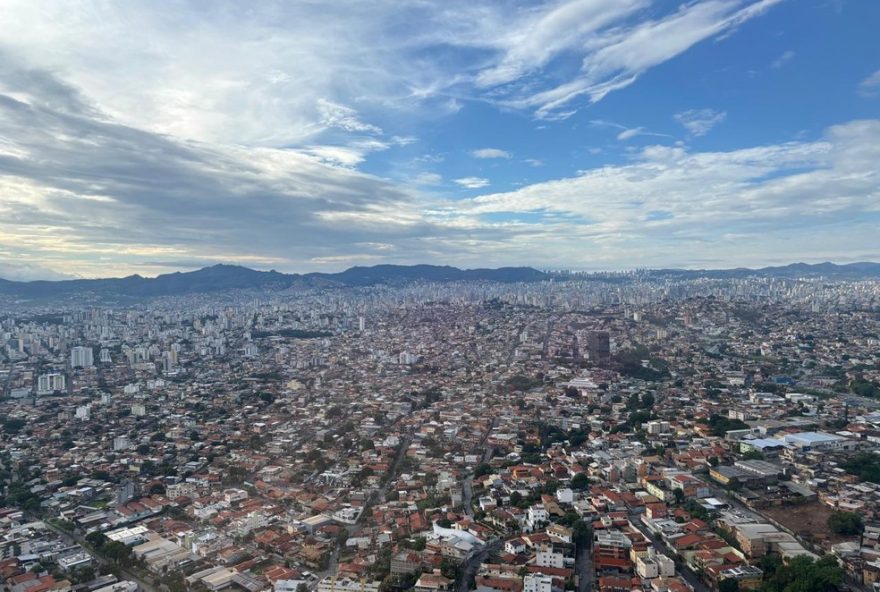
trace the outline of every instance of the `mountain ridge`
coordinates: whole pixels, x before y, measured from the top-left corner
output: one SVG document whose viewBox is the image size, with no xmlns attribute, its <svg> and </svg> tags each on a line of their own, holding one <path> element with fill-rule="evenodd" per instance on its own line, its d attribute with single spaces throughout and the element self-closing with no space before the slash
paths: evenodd
<svg viewBox="0 0 880 592">
<path fill-rule="evenodd" d="M 353 267 L 337 273 L 284 274 L 274 270 L 261 271 L 242 266 L 223 263 L 191 271 L 177 271 L 148 278 L 135 274 L 118 278 L 76 279 L 68 280 L 39 280 L 24 282 L 0 279 L 0 294 L 25 298 L 47 298 L 86 294 L 147 297 L 204 293 L 240 289 L 285 289 L 289 288 L 365 286 L 380 284 L 400 284 L 415 281 L 494 281 L 506 283 L 540 281 L 549 277 L 547 273 L 528 267 L 505 267 L 494 269 L 473 269 L 463 270 L 452 266 L 418 265 L 380 265 L 369 267 Z"/>
<path fill-rule="evenodd" d="M 372 266 L 356 266 L 334 273 L 286 274 L 275 270 L 261 271 L 242 266 L 222 263 L 191 271 L 177 271 L 150 278 L 135 274 L 119 278 L 19 281 L 0 279 L 0 295 L 24 298 L 47 298 L 89 294 L 134 297 L 150 297 L 204 293 L 241 289 L 273 289 L 339 287 L 360 287 L 382 284 L 399 285 L 417 281 L 447 282 L 456 281 L 492 281 L 501 283 L 536 282 L 552 279 L 563 280 L 574 277 L 563 273 L 540 271 L 531 267 L 509 267 L 462 269 L 447 265 L 404 265 L 384 264 Z M 762 268 L 701 269 L 657 269 L 632 272 L 646 277 L 685 279 L 729 279 L 753 277 L 852 279 L 880 279 L 880 263 L 864 262 L 841 264 L 826 262 L 812 264 L 800 263 Z M 573 276 L 600 279 L 608 277 L 620 278 L 621 274 L 598 272 Z"/>
</svg>

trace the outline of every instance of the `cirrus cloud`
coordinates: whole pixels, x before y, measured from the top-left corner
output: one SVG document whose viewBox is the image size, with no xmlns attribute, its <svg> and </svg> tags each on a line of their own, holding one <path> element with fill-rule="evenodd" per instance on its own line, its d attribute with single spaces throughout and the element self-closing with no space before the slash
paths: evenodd
<svg viewBox="0 0 880 592">
<path fill-rule="evenodd" d="M 469 189 L 478 189 L 487 187 L 490 183 L 489 180 L 484 178 L 470 176 L 472 177 L 466 177 L 455 179 L 454 182 L 460 186 Z"/>
<path fill-rule="evenodd" d="M 676 121 L 680 124 L 693 136 L 702 136 L 706 134 L 717 125 L 721 123 L 726 119 L 727 112 L 719 112 L 708 108 L 703 109 L 693 109 L 677 113 L 674 117 Z"/>
</svg>

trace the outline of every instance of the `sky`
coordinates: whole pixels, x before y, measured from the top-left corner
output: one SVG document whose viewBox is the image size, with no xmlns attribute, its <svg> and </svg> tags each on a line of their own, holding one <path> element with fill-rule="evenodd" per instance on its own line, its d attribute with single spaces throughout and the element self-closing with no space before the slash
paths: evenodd
<svg viewBox="0 0 880 592">
<path fill-rule="evenodd" d="M 656 267 L 720 268 L 805 262 L 880 260 L 880 50 L 876 38 L 880 3 L 873 0 L 439 0 L 141 1 L 3 0 L 0 21 L 0 277 L 18 280 L 150 275 L 223 263 L 290 272 L 337 271 L 353 265 L 433 263 L 468 267 L 528 265 L 543 269 L 605 270 Z"/>
</svg>

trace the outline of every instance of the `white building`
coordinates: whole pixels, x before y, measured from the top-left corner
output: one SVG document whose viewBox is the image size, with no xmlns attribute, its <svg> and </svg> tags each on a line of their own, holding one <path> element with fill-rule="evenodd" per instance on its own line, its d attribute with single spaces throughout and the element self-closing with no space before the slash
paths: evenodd
<svg viewBox="0 0 880 592">
<path fill-rule="evenodd" d="M 848 447 L 853 444 L 847 441 L 846 438 L 832 434 L 821 432 L 800 432 L 786 435 L 782 438 L 785 443 L 798 448 L 805 452 L 812 450 L 833 450 Z"/>
<path fill-rule="evenodd" d="M 539 550 L 536 552 L 535 565 L 541 567 L 564 568 L 564 556 L 562 553 L 554 552 L 550 546 Z"/>
<path fill-rule="evenodd" d="M 556 496 L 559 503 L 566 504 L 572 504 L 574 501 L 574 493 L 572 489 L 566 488 L 561 488 L 556 491 Z"/>
<path fill-rule="evenodd" d="M 525 575 L 523 581 L 523 592 L 552 592 L 552 577 L 547 575 L 539 574 L 538 573 Z"/>
<path fill-rule="evenodd" d="M 57 391 L 64 392 L 66 389 L 66 378 L 64 374 L 58 373 L 51 373 L 38 376 L 38 385 L 37 394 L 50 394 Z"/>
<path fill-rule="evenodd" d="M 81 346 L 76 346 L 71 349 L 70 360 L 71 367 L 90 367 L 94 365 L 93 355 L 93 351 L 91 347 Z"/>
<path fill-rule="evenodd" d="M 127 435 L 122 435 L 114 438 L 113 443 L 113 451 L 121 451 L 126 450 L 131 447 L 130 441 Z"/>
<path fill-rule="evenodd" d="M 340 578 L 333 576 L 327 576 L 318 583 L 317 592 L 379 592 L 380 581 L 354 580 L 346 577 Z"/>
<path fill-rule="evenodd" d="M 296 592 L 300 584 L 308 586 L 309 582 L 305 580 L 293 579 L 279 579 L 274 582 L 274 592 Z"/>
<path fill-rule="evenodd" d="M 549 516 L 543 504 L 535 504 L 530 506 L 527 513 L 527 525 L 530 531 L 534 531 L 541 526 L 549 522 Z"/>
<path fill-rule="evenodd" d="M 636 558 L 636 571 L 639 576 L 644 579 L 651 579 L 659 577 L 670 577 L 675 575 L 675 565 L 673 560 L 663 555 L 659 555 L 640 556 Z"/>
</svg>

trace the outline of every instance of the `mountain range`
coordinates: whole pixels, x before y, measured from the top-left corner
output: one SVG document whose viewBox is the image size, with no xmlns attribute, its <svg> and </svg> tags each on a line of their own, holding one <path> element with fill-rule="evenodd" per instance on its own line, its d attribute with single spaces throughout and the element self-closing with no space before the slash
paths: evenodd
<svg viewBox="0 0 880 592">
<path fill-rule="evenodd" d="M 219 264 L 193 271 L 165 274 L 150 278 L 134 275 L 121 278 L 18 282 L 0 279 L 0 295 L 29 299 L 46 299 L 84 295 L 130 297 L 153 297 L 214 292 L 239 289 L 275 289 L 368 286 L 381 284 L 399 285 L 416 281 L 447 282 L 455 281 L 532 282 L 554 279 L 565 280 L 572 275 L 540 271 L 530 267 L 505 267 L 494 269 L 461 269 L 450 266 L 422 265 L 380 265 L 365 267 L 353 267 L 338 273 L 287 274 L 274 271 L 260 271 L 240 266 Z M 880 279 L 880 263 L 863 262 L 840 265 L 826 262 L 817 264 L 795 263 L 790 265 L 757 269 L 740 268 L 716 270 L 659 269 L 634 272 L 643 277 L 682 279 L 728 279 L 752 277 L 775 278 L 824 278 L 832 280 Z M 610 277 L 621 278 L 620 274 L 594 273 L 575 277 L 601 280 Z"/>
<path fill-rule="evenodd" d="M 404 266 L 396 265 L 380 265 L 368 267 L 353 267 L 338 273 L 285 274 L 275 271 L 260 271 L 241 266 L 220 264 L 188 272 L 177 272 L 146 278 L 136 274 L 121 278 L 18 282 L 0 279 L 0 294 L 20 298 L 53 298 L 87 294 L 103 296 L 151 297 L 214 292 L 239 289 L 277 289 L 367 286 L 381 284 L 402 284 L 417 281 L 448 282 L 453 281 L 533 282 L 547 279 L 549 274 L 527 267 L 506 267 L 494 269 L 461 269 L 449 266 L 421 265 Z"/>
</svg>

